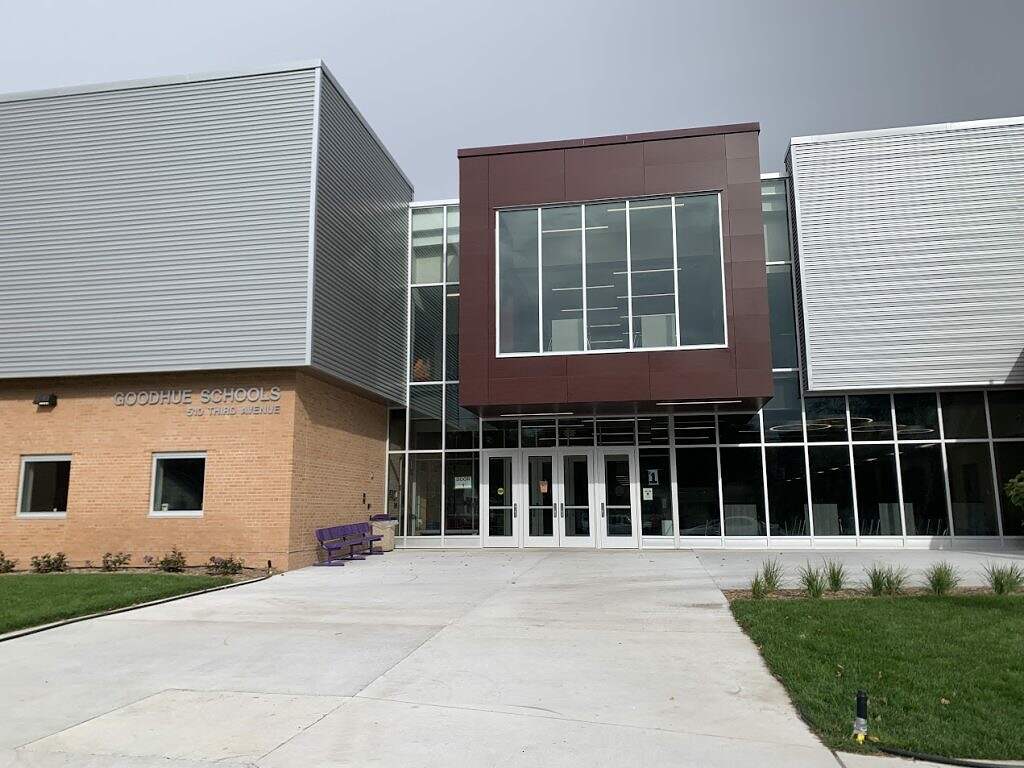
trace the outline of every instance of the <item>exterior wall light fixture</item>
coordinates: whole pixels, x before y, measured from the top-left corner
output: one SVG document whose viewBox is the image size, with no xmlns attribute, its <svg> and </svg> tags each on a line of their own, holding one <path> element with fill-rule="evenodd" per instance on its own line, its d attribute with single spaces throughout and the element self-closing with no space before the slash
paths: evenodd
<svg viewBox="0 0 1024 768">
<path fill-rule="evenodd" d="M 39 407 L 48 408 L 52 408 L 56 406 L 57 402 L 57 398 L 56 394 L 50 393 L 45 393 L 41 394 L 37 394 L 33 400 L 33 404 Z"/>
</svg>

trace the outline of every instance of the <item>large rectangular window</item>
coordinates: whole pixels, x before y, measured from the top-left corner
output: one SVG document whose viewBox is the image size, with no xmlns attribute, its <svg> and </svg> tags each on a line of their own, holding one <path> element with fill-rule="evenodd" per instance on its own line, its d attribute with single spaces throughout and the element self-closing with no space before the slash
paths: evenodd
<svg viewBox="0 0 1024 768">
<path fill-rule="evenodd" d="M 670 473 L 670 454 L 668 449 L 647 449 L 639 451 L 642 536 L 673 536 L 673 526 L 671 480 Z"/>
<path fill-rule="evenodd" d="M 406 536 L 441 535 L 441 519 L 442 453 L 418 454 L 409 454 L 409 468 L 407 502 L 407 517 L 405 526 Z"/>
<path fill-rule="evenodd" d="M 676 449 L 677 491 L 679 514 L 680 536 L 717 536 L 721 534 L 719 502 L 717 457 L 715 448 L 697 448 L 695 449 Z M 714 428 L 712 423 L 712 441 Z"/>
<path fill-rule="evenodd" d="M 899 536 L 903 534 L 899 505 L 894 446 L 890 445 L 857 445 L 853 447 L 855 484 L 860 532 L 861 536 L 882 535 Z"/>
<path fill-rule="evenodd" d="M 63 515 L 67 513 L 71 460 L 70 456 L 51 456 L 22 457 L 22 464 L 19 515 Z"/>
<path fill-rule="evenodd" d="M 720 452 L 725 534 L 729 536 L 765 536 L 766 532 L 763 479 L 762 475 L 761 452 L 760 448 L 721 448 Z"/>
<path fill-rule="evenodd" d="M 444 208 L 414 208 L 411 213 L 411 278 L 413 284 L 438 283 L 443 281 L 443 244 Z"/>
<path fill-rule="evenodd" d="M 809 462 L 814 536 L 834 536 L 855 534 L 849 455 L 846 446 L 814 446 L 809 448 Z"/>
<path fill-rule="evenodd" d="M 415 382 L 440 381 L 444 377 L 443 364 L 443 313 L 444 289 L 440 286 L 412 287 L 410 300 L 411 316 L 411 327 L 410 360 L 411 380 Z"/>
<path fill-rule="evenodd" d="M 479 461 L 477 453 L 445 453 L 445 535 L 459 536 L 479 535 Z"/>
<path fill-rule="evenodd" d="M 1007 483 L 1019 473 L 1024 471 L 1024 441 L 1019 442 L 998 442 L 994 446 L 998 487 L 1000 494 L 1003 529 L 1004 536 L 1024 536 L 1024 507 L 1015 505 L 1010 499 L 1006 489 Z"/>
<path fill-rule="evenodd" d="M 498 354 L 555 354 L 725 345 L 725 310 L 719 197 L 718 193 L 500 211 L 498 215 Z"/>
<path fill-rule="evenodd" d="M 946 448 L 954 534 L 958 536 L 987 535 L 996 535 L 998 531 L 996 517 L 993 478 L 988 444 L 977 443 L 951 444 L 947 442 Z"/>
<path fill-rule="evenodd" d="M 203 511 L 206 455 L 202 453 L 181 453 L 177 454 L 153 454 L 153 477 L 151 515 L 158 516 L 201 515 Z"/>
<path fill-rule="evenodd" d="M 949 528 L 941 445 L 936 443 L 900 445 L 899 450 L 905 521 L 907 535 L 940 536 L 949 536 Z"/>
<path fill-rule="evenodd" d="M 784 447 L 770 447 L 766 449 L 766 464 L 768 488 L 769 513 L 772 536 L 810 536 L 807 503 L 807 493 L 804 448 L 793 446 Z"/>
</svg>

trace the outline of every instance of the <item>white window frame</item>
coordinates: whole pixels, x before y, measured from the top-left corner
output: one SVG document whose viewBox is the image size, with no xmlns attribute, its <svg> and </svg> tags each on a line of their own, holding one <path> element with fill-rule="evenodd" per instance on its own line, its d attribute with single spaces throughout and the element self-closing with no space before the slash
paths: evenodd
<svg viewBox="0 0 1024 768">
<path fill-rule="evenodd" d="M 171 510 L 165 511 L 155 509 L 156 478 L 158 462 L 165 459 L 195 459 L 202 458 L 204 462 L 204 480 L 203 503 L 205 507 L 206 493 L 206 468 L 207 454 L 204 450 L 199 452 L 156 452 L 152 454 L 149 513 L 149 517 L 170 518 L 190 518 L 203 517 L 205 509 L 193 510 Z"/>
<path fill-rule="evenodd" d="M 494 213 L 495 271 L 494 275 L 495 301 L 495 357 L 502 358 L 606 354 L 626 354 L 637 352 L 712 349 L 729 348 L 728 325 L 728 299 L 725 280 L 724 237 L 722 214 L 722 190 L 711 189 L 672 195 L 653 195 L 625 198 L 615 198 L 530 206 L 518 206 L 496 209 Z M 681 333 L 679 312 L 678 247 L 676 228 L 676 199 L 707 195 L 716 195 L 719 224 L 719 255 L 723 316 L 723 344 L 679 344 Z M 672 230 L 675 302 L 676 311 L 675 322 L 676 346 L 635 347 L 633 338 L 632 281 L 629 203 L 669 197 L 672 211 Z M 587 279 L 586 250 L 586 205 L 600 202 L 622 203 L 626 209 L 626 248 L 627 302 L 629 321 L 628 347 L 609 349 L 590 349 L 587 331 L 586 293 Z M 584 295 L 583 331 L 585 349 L 568 351 L 543 351 L 543 275 L 541 218 L 543 209 L 571 207 L 578 204 L 582 211 L 581 225 L 583 289 Z M 536 352 L 501 352 L 500 311 L 500 216 L 505 211 L 536 210 L 538 219 L 538 243 L 537 256 L 538 278 L 538 343 L 540 350 Z"/>
<path fill-rule="evenodd" d="M 65 519 L 68 511 L 22 512 L 24 497 L 27 465 L 33 463 L 64 462 L 72 464 L 72 454 L 36 454 L 21 456 L 16 512 L 16 517 L 24 519 Z"/>
</svg>

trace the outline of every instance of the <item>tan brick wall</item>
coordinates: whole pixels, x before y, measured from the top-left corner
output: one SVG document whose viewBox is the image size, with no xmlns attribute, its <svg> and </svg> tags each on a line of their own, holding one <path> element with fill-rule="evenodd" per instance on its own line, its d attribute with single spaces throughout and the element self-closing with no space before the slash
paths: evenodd
<svg viewBox="0 0 1024 768">
<path fill-rule="evenodd" d="M 386 451 L 387 411 L 385 406 L 310 375 L 299 373 L 296 382 L 294 469 L 289 568 L 301 567 L 314 562 L 317 554 L 314 533 L 315 528 L 367 520 L 370 514 L 384 513 L 384 475 Z"/>
<path fill-rule="evenodd" d="M 104 551 L 129 551 L 138 565 L 146 554 L 157 556 L 177 545 L 197 565 L 212 556 L 234 554 L 253 566 L 264 566 L 269 558 L 280 568 L 287 560 L 289 513 L 291 498 L 295 373 L 286 371 L 117 376 L 9 383 L 0 383 L 0 548 L 27 566 L 31 555 L 62 549 L 76 565 L 88 560 L 98 564 Z M 207 456 L 203 517 L 199 518 L 156 518 L 149 515 L 153 452 L 204 451 Z M 115 406 L 114 392 L 174 389 L 193 389 L 193 406 L 198 406 L 203 388 L 234 387 L 281 388 L 279 404 L 280 412 L 274 415 L 211 415 L 207 406 L 204 414 L 188 416 L 186 404 Z M 72 454 L 67 518 L 60 520 L 23 519 L 16 516 L 21 456 L 36 454 Z M 59 404 L 51 410 L 32 405 L 34 394 L 56 392 Z"/>
</svg>

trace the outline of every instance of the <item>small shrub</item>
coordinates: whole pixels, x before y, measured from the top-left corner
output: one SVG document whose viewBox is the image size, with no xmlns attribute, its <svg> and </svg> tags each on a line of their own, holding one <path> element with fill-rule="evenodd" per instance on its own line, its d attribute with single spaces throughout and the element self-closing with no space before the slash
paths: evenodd
<svg viewBox="0 0 1024 768">
<path fill-rule="evenodd" d="M 236 559 L 232 556 L 228 556 L 227 558 L 211 557 L 207 569 L 208 575 L 234 575 L 240 573 L 244 564 L 241 559 Z"/>
<path fill-rule="evenodd" d="M 17 564 L 17 560 L 7 558 L 4 552 L 0 550 L 0 573 L 9 573 L 13 572 Z"/>
<path fill-rule="evenodd" d="M 767 596 L 767 591 L 765 587 L 764 581 L 760 573 L 758 573 L 752 578 L 750 589 L 752 599 L 762 599 Z"/>
<path fill-rule="evenodd" d="M 961 578 L 955 567 L 946 561 L 931 565 L 924 573 L 929 591 L 934 595 L 941 596 L 948 594 L 960 584 Z"/>
<path fill-rule="evenodd" d="M 876 563 L 865 569 L 867 578 L 866 583 L 867 588 L 873 596 L 880 596 L 885 593 L 886 585 L 886 573 L 887 569 L 881 565 Z"/>
<path fill-rule="evenodd" d="M 187 563 L 185 556 L 178 548 L 174 547 L 170 553 L 166 554 L 157 561 L 157 566 L 161 571 L 179 573 L 184 571 Z"/>
<path fill-rule="evenodd" d="M 131 560 L 131 555 L 127 553 L 121 552 L 114 554 L 108 552 L 103 555 L 101 569 L 107 572 L 112 572 L 117 571 L 129 565 Z"/>
<path fill-rule="evenodd" d="M 824 569 L 829 591 L 835 593 L 843 590 L 848 580 L 848 574 L 845 566 L 841 561 L 828 559 L 824 564 Z"/>
<path fill-rule="evenodd" d="M 997 565 L 989 564 L 985 569 L 986 578 L 994 593 L 998 595 L 1012 594 L 1024 586 L 1024 569 L 1019 564 L 1013 563 L 1005 565 Z"/>
<path fill-rule="evenodd" d="M 68 565 L 65 553 L 59 552 L 52 556 L 49 552 L 42 555 L 32 557 L 30 561 L 32 571 L 36 573 L 40 573 L 63 572 L 68 570 Z"/>
<path fill-rule="evenodd" d="M 1010 502 L 1019 508 L 1024 509 L 1024 469 L 1005 484 L 1005 491 Z"/>
<path fill-rule="evenodd" d="M 781 587 L 784 571 L 782 564 L 778 559 L 766 560 L 762 565 L 760 574 L 763 581 L 766 592 L 771 593 L 777 592 Z"/>
<path fill-rule="evenodd" d="M 901 567 L 899 568 L 891 565 L 886 568 L 885 593 L 890 596 L 895 596 L 903 593 L 909 579 L 909 575 L 906 569 Z"/>
<path fill-rule="evenodd" d="M 143 558 L 143 563 L 148 566 L 153 566 L 156 562 L 154 557 L 151 555 L 145 555 Z"/>
<path fill-rule="evenodd" d="M 809 597 L 816 599 L 821 597 L 825 589 L 827 581 L 826 572 L 824 569 L 813 566 L 809 562 L 804 566 L 799 568 L 798 571 L 801 584 Z"/>
</svg>

